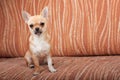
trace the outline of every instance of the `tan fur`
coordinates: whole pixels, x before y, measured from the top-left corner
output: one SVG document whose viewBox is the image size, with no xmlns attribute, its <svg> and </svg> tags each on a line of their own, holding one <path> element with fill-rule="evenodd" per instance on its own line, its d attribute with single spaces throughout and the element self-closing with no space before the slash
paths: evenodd
<svg viewBox="0 0 120 80">
<path fill-rule="evenodd" d="M 23 12 L 23 17 L 25 21 L 28 25 L 29 27 L 32 23 L 33 27 L 31 28 L 30 26 L 29 29 L 31 33 L 29 40 L 29 48 L 26 53 L 24 57 L 28 66 L 31 67 L 33 67 L 34 65 L 35 69 L 34 75 L 38 74 L 40 72 L 41 68 L 39 64 L 39 61 L 40 57 L 44 57 L 46 59 L 44 60 L 45 62 L 47 58 L 48 65 L 48 69 L 49 67 L 50 72 L 54 72 L 56 71 L 52 65 L 52 61 L 50 53 L 50 37 L 47 31 L 47 25 L 48 27 L 47 22 L 47 8 L 45 8 L 41 13 L 41 15 L 29 16 L 31 15 L 26 12 Z M 42 31 L 42 33 L 38 33 L 40 32 L 38 30 L 37 34 L 35 34 L 36 30 L 36 28 L 40 28 L 38 29 Z M 40 25 L 41 21 L 42 22 L 46 24 L 43 26 Z"/>
</svg>

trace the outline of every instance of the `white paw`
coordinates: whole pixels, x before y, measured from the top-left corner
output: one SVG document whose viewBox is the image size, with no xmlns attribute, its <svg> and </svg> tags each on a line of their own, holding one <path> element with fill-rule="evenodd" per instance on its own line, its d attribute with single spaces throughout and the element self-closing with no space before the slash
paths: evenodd
<svg viewBox="0 0 120 80">
<path fill-rule="evenodd" d="M 52 68 L 48 70 L 51 70 L 49 71 L 53 73 L 57 71 L 56 69 Z"/>
<path fill-rule="evenodd" d="M 34 65 L 30 64 L 32 65 L 29 65 L 30 68 L 34 68 Z"/>
<path fill-rule="evenodd" d="M 34 76 L 38 75 L 40 73 L 38 72 L 34 72 L 33 75 Z"/>
</svg>

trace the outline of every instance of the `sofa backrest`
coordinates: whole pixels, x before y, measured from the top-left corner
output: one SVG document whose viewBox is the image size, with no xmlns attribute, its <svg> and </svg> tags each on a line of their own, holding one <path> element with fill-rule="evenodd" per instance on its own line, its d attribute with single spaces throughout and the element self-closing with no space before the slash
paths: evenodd
<svg viewBox="0 0 120 80">
<path fill-rule="evenodd" d="M 22 17 L 22 13 L 21 15 L 22 10 L 28 11 L 31 15 L 39 14 L 44 7 L 48 5 L 49 11 L 49 30 L 48 28 L 51 38 L 51 45 L 52 47 L 51 52 L 53 56 L 74 56 L 95 55 L 109 55 L 120 54 L 120 0 L 3 0 L 1 1 L 0 2 L 0 57 L 13 57 L 24 56 L 25 53 L 28 48 L 28 43 L 29 31 L 27 25 L 23 20 Z"/>
</svg>

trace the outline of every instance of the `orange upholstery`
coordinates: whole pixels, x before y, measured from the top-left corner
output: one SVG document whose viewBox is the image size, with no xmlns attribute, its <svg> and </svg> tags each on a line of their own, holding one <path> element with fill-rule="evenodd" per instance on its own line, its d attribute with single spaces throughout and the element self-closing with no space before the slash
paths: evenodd
<svg viewBox="0 0 120 80">
<path fill-rule="evenodd" d="M 7 58 L 0 59 L 0 80 L 120 80 L 120 56 L 104 56 L 100 57 L 101 56 L 97 57 L 54 57 L 53 60 L 55 65 L 54 65 L 57 70 L 58 71 L 54 73 L 50 73 L 48 70 L 48 69 L 47 65 L 41 65 L 42 69 L 40 73 L 40 74 L 36 75 L 38 76 L 33 76 L 34 69 L 31 69 L 26 66 L 25 61 L 23 58 Z M 3 66 L 4 65 L 6 66 Z"/>
<path fill-rule="evenodd" d="M 21 15 L 21 11 L 24 10 L 28 11 L 28 12 L 33 15 L 41 13 L 39 12 L 45 7 L 43 6 L 48 6 L 49 8 L 49 25 L 48 25 L 51 38 L 52 54 L 54 56 L 71 56 L 92 55 L 105 55 L 120 54 L 120 0 L 4 0 L 0 1 L 0 57 L 10 57 L 23 56 L 25 53 L 28 47 L 28 43 L 29 31 L 27 26 L 23 20 Z"/>
</svg>

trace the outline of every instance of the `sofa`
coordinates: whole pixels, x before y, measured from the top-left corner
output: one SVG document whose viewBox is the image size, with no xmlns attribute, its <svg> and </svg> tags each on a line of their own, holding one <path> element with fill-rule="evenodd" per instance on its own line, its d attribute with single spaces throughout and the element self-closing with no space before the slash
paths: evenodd
<svg viewBox="0 0 120 80">
<path fill-rule="evenodd" d="M 0 0 L 0 80 L 120 80 L 120 1 L 118 0 Z M 30 35 L 27 24 L 25 24 L 24 20 L 23 20 L 21 12 L 25 10 L 26 11 L 30 13 L 31 15 L 35 15 L 40 14 L 41 10 L 46 6 L 48 6 L 49 10 L 49 16 L 48 31 L 51 37 L 50 44 L 51 42 L 51 53 L 54 65 L 54 66 L 57 70 L 57 72 L 53 73 L 49 72 L 47 65 L 45 65 L 41 64 L 42 70 L 37 76 L 33 76 L 34 69 L 32 69 L 28 68 L 23 57 L 28 48 L 28 39 Z"/>
</svg>

